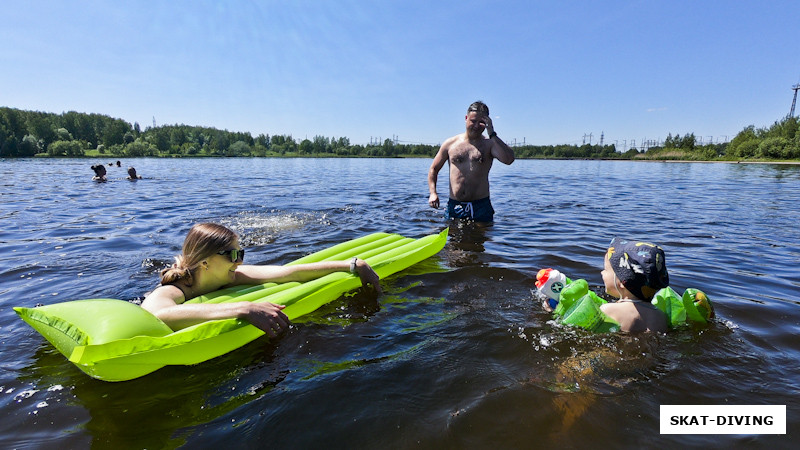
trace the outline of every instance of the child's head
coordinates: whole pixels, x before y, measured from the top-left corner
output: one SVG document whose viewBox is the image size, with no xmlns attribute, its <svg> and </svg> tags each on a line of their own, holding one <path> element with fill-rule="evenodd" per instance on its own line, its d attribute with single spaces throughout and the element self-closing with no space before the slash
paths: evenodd
<svg viewBox="0 0 800 450">
<path fill-rule="evenodd" d="M 658 290 L 668 286 L 669 278 L 666 267 L 664 251 L 657 245 L 645 242 L 614 238 L 607 251 L 604 264 L 606 270 L 611 269 L 614 278 L 621 282 L 623 287 L 638 299 L 650 301 Z M 615 282 L 608 279 L 604 275 L 604 281 L 606 285 L 606 289 L 610 294 L 609 281 L 613 283 L 613 291 L 619 292 Z"/>
</svg>

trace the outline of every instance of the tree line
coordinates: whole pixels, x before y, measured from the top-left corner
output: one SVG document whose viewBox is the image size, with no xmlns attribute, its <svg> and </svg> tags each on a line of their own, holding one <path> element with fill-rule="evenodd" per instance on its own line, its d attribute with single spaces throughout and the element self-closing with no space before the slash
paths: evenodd
<svg viewBox="0 0 800 450">
<path fill-rule="evenodd" d="M 299 141 L 288 135 L 272 135 L 260 134 L 254 137 L 248 132 L 234 132 L 208 127 L 181 125 L 170 125 L 142 128 L 138 123 L 131 124 L 121 119 L 116 119 L 105 115 L 80 113 L 72 111 L 60 114 L 21 110 L 7 107 L 0 107 L 0 157 L 31 157 L 35 156 L 78 157 L 99 154 L 130 157 L 218 156 L 301 156 L 305 155 L 352 156 L 432 156 L 439 146 L 419 144 L 397 144 L 387 138 L 381 145 L 353 145 L 347 137 L 332 138 L 319 136 Z"/>
<path fill-rule="evenodd" d="M 260 134 L 254 137 L 248 132 L 234 132 L 208 127 L 181 125 L 150 126 L 142 130 L 138 123 L 131 124 L 123 120 L 100 114 L 89 114 L 72 111 L 59 114 L 0 107 L 0 157 L 31 157 L 35 156 L 76 157 L 106 155 L 118 157 L 160 157 L 201 156 L 221 157 L 254 156 L 280 156 L 433 157 L 438 150 L 439 145 L 403 144 L 387 139 L 381 144 L 353 145 L 347 137 L 330 137 L 318 136 L 298 141 L 290 135 L 272 135 Z M 728 143 L 699 145 L 693 133 L 669 135 L 663 144 L 643 149 L 631 149 L 625 152 L 618 152 L 615 145 L 524 145 L 514 147 L 517 158 L 612 159 L 686 159 L 690 160 L 775 159 L 800 159 L 800 136 L 797 117 L 787 117 L 766 128 L 747 127 Z"/>
</svg>

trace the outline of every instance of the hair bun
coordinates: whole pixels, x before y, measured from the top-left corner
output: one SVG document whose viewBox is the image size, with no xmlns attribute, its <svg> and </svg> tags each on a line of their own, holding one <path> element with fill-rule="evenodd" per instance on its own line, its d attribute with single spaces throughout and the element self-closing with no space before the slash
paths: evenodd
<svg viewBox="0 0 800 450">
<path fill-rule="evenodd" d="M 175 258 L 175 263 L 161 271 L 161 285 L 176 283 L 178 281 L 184 281 L 185 284 L 190 285 L 193 283 L 193 278 L 191 269 L 183 266 L 183 258 L 179 256 Z"/>
</svg>

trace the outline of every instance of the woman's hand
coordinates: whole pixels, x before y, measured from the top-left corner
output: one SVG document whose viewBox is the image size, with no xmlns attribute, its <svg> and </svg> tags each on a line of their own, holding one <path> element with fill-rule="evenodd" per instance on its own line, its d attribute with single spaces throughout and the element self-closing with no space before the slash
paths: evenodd
<svg viewBox="0 0 800 450">
<path fill-rule="evenodd" d="M 379 281 L 380 279 L 376 272 L 372 269 L 366 261 L 358 259 L 356 263 L 356 271 L 362 283 L 362 286 L 366 288 L 370 284 L 375 290 L 377 294 L 382 294 L 382 289 Z"/>
<path fill-rule="evenodd" d="M 286 305 L 279 305 L 267 302 L 261 303 L 241 302 L 249 306 L 246 313 L 243 318 L 266 333 L 271 338 L 275 338 L 286 330 L 289 326 L 290 322 L 288 318 L 282 311 Z"/>
</svg>

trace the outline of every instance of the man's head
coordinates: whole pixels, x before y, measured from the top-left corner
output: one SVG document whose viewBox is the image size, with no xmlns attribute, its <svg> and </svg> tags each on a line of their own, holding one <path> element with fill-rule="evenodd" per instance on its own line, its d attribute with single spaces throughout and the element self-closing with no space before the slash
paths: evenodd
<svg viewBox="0 0 800 450">
<path fill-rule="evenodd" d="M 489 114 L 489 107 L 479 100 L 469 106 L 465 119 L 466 125 L 466 129 L 470 139 L 477 138 L 481 136 L 486 127 L 485 119 Z"/>
<path fill-rule="evenodd" d="M 481 101 L 477 101 L 468 106 L 467 115 L 471 112 L 475 112 L 480 115 L 484 115 L 489 116 L 489 109 L 487 105 Z"/>
<path fill-rule="evenodd" d="M 606 258 L 614 274 L 628 291 L 639 299 L 650 301 L 658 290 L 668 286 L 669 278 L 665 262 L 665 253 L 659 246 L 650 243 L 614 238 L 611 242 L 606 254 Z"/>
</svg>

